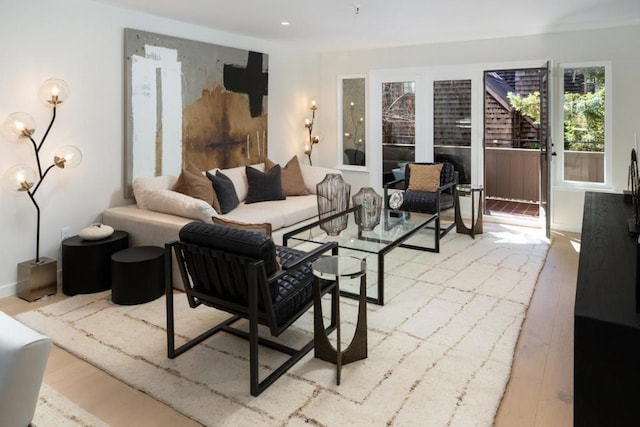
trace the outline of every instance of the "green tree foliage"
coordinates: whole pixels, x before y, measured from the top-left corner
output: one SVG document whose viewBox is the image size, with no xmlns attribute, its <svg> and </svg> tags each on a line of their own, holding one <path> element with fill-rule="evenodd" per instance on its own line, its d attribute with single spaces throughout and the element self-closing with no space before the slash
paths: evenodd
<svg viewBox="0 0 640 427">
<path fill-rule="evenodd" d="M 577 151 L 603 151 L 604 147 L 604 121 L 605 99 L 605 89 L 602 88 L 592 93 L 579 94 L 575 93 L 565 93 L 564 102 L 564 129 L 565 149 Z"/>
<path fill-rule="evenodd" d="M 604 76 L 602 71 L 602 75 L 595 73 L 587 76 L 597 90 L 583 94 L 566 92 L 564 96 L 564 131 L 565 149 L 575 151 L 593 151 L 600 152 L 604 151 L 604 123 L 605 101 Z M 540 122 L 540 93 L 536 91 L 525 96 L 508 91 L 507 96 L 514 109 L 531 118 L 537 126 Z"/>
<path fill-rule="evenodd" d="M 538 90 L 523 97 L 521 94 L 516 94 L 508 91 L 507 96 L 513 108 L 522 114 L 531 118 L 536 126 L 540 124 L 540 93 Z"/>
</svg>

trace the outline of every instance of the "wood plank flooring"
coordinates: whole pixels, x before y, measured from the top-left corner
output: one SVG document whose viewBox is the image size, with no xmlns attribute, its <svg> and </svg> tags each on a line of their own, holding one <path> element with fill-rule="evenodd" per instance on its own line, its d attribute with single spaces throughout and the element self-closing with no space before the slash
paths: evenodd
<svg viewBox="0 0 640 427">
<path fill-rule="evenodd" d="M 517 346 L 511 378 L 496 417 L 495 425 L 499 427 L 520 426 L 571 426 L 573 414 L 573 312 L 577 274 L 579 235 L 556 232 L 545 264 L 538 281 Z M 91 365 L 63 350 L 54 346 L 45 373 L 45 379 L 48 384 L 67 397 L 112 426 L 194 426 L 199 425 L 149 396 L 130 387 Z M 64 299 L 60 291 L 56 296 L 45 302 L 28 303 L 16 297 L 0 298 L 0 310 L 13 315 Z"/>
</svg>

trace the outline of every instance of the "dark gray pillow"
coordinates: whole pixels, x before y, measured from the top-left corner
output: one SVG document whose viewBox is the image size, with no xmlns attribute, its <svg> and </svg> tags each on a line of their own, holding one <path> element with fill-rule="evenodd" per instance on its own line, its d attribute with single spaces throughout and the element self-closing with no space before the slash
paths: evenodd
<svg viewBox="0 0 640 427">
<path fill-rule="evenodd" d="M 208 172 L 206 174 L 211 181 L 220 206 L 220 213 L 225 214 L 236 208 L 239 204 L 239 200 L 235 188 L 231 179 L 218 170 L 217 170 L 215 176 Z"/>
<path fill-rule="evenodd" d="M 246 173 L 248 184 L 248 193 L 244 202 L 247 204 L 265 201 L 278 200 L 282 200 L 287 199 L 282 189 L 281 176 L 281 169 L 278 164 L 264 173 L 250 166 L 246 166 Z"/>
</svg>

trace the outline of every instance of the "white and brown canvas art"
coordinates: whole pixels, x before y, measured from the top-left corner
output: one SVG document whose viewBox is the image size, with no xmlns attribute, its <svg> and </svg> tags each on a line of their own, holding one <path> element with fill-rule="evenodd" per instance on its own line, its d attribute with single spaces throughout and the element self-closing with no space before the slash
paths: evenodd
<svg viewBox="0 0 640 427">
<path fill-rule="evenodd" d="M 261 53 L 125 28 L 124 46 L 126 63 L 125 88 L 126 118 L 125 197 L 131 197 L 131 183 L 136 177 L 179 174 L 183 163 L 192 162 L 202 171 L 217 167 L 226 168 L 262 162 L 267 156 L 268 55 Z"/>
</svg>

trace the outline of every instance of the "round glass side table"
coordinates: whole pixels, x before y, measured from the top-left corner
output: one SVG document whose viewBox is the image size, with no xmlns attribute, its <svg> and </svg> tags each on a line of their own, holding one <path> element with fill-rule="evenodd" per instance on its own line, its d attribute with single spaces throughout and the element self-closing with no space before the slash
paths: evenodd
<svg viewBox="0 0 640 427">
<path fill-rule="evenodd" d="M 475 239 L 475 234 L 479 234 L 483 233 L 483 224 L 482 220 L 483 210 L 483 185 L 459 184 L 456 187 L 455 216 L 456 232 L 469 235 Z M 460 196 L 471 196 L 471 225 L 467 227 L 461 217 L 460 202 Z"/>
<path fill-rule="evenodd" d="M 312 270 L 315 277 L 313 290 L 314 294 L 314 353 L 316 358 L 336 364 L 337 372 L 337 386 L 340 382 L 342 365 L 366 358 L 367 354 L 367 323 L 366 278 L 366 261 L 355 257 L 343 256 L 326 256 L 318 259 L 312 263 Z M 343 352 L 341 346 L 339 288 L 340 279 L 353 279 L 360 278 L 360 284 L 357 323 L 353 338 L 347 348 Z M 332 294 L 332 313 L 336 314 L 331 320 L 331 326 L 335 326 L 336 332 L 336 347 L 334 348 L 328 339 L 327 330 L 324 326 L 320 289 L 322 280 L 335 280 L 335 290 Z"/>
</svg>

